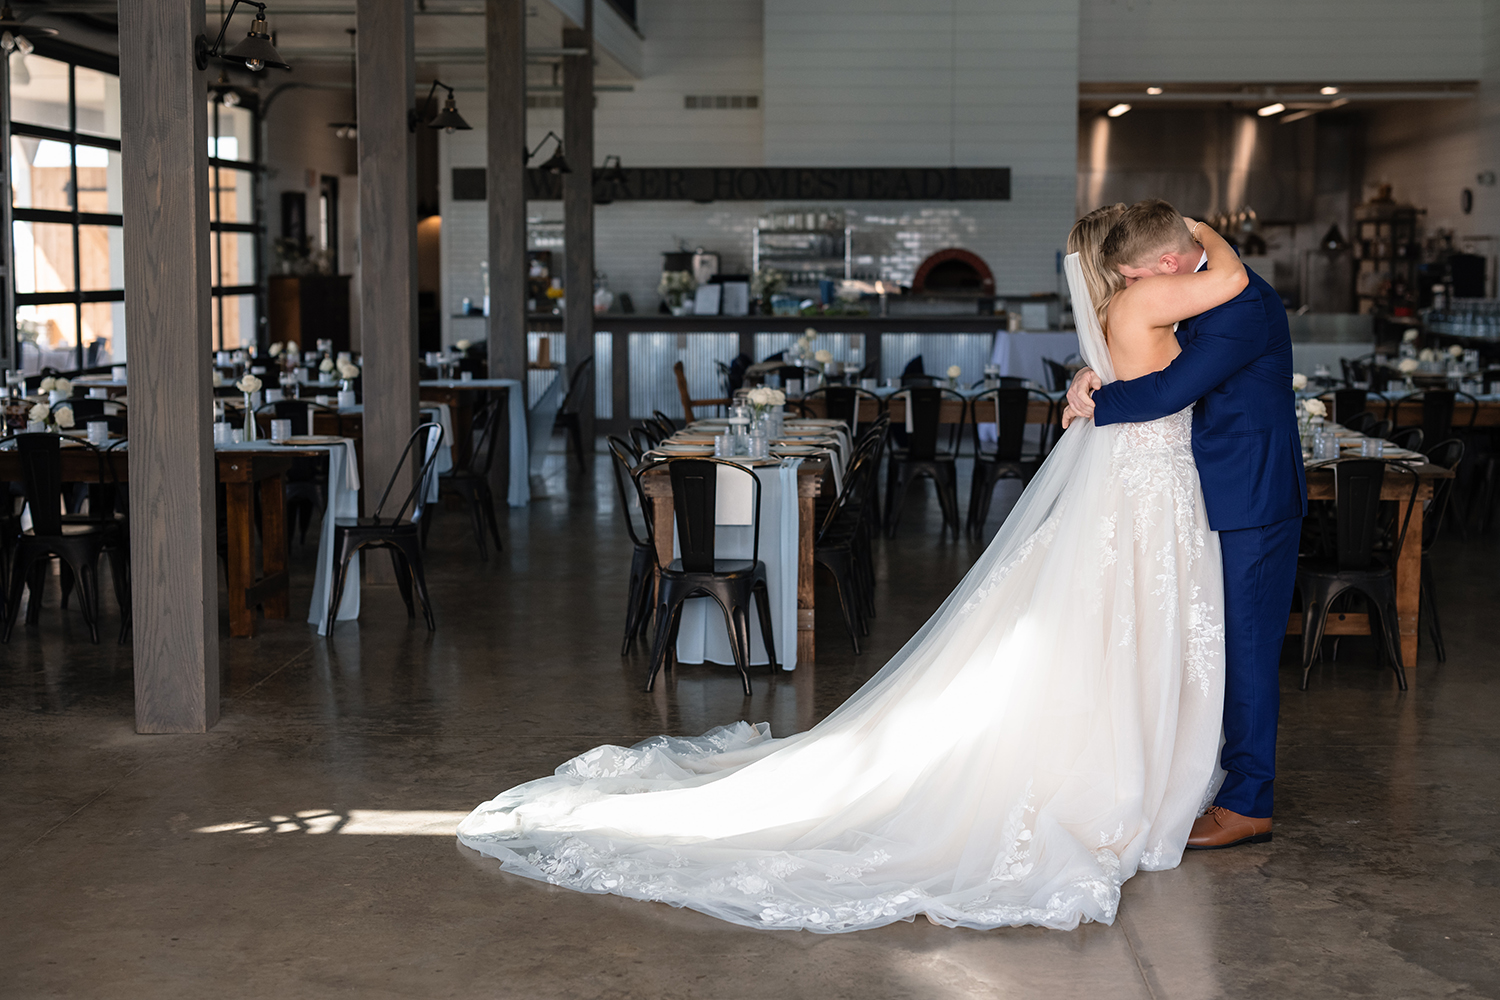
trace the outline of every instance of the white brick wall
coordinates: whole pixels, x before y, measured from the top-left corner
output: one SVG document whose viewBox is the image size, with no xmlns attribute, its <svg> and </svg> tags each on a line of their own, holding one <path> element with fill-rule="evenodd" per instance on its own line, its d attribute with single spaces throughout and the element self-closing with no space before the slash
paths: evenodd
<svg viewBox="0 0 1500 1000">
<path fill-rule="evenodd" d="M 1484 0 L 1136 0 L 1080 0 L 1079 68 L 1084 82 L 1334 82 L 1477 79 L 1481 73 L 1482 37 L 1477 29 Z"/>
</svg>

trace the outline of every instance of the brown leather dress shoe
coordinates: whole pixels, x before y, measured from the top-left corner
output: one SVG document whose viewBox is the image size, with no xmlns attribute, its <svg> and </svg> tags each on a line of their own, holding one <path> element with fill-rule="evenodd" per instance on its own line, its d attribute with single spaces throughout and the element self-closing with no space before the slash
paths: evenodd
<svg viewBox="0 0 1500 1000">
<path fill-rule="evenodd" d="M 1211 806 L 1206 813 L 1195 821 L 1186 845 L 1187 849 L 1206 850 L 1222 849 L 1245 843 L 1257 844 L 1272 841 L 1272 819 L 1247 817 L 1218 806 Z"/>
</svg>

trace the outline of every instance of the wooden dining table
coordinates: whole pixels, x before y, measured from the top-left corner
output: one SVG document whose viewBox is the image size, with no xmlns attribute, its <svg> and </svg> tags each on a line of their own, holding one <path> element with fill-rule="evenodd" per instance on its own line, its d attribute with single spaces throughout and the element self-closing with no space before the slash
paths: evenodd
<svg viewBox="0 0 1500 1000">
<path fill-rule="evenodd" d="M 879 402 L 865 398 L 860 399 L 859 422 L 862 426 L 875 419 L 883 409 L 890 414 L 893 424 L 901 426 L 905 419 L 906 398 L 898 396 Z M 945 424 L 958 424 L 967 420 L 968 401 L 962 401 L 945 396 L 940 405 L 939 422 Z M 1047 424 L 1056 422 L 1057 412 L 1054 407 L 1039 399 L 1033 398 L 1028 401 L 1027 424 Z M 811 414 L 818 417 L 827 417 L 826 404 L 823 398 L 815 398 L 802 403 Z M 984 415 L 981 411 L 980 420 L 984 422 Z"/>
<path fill-rule="evenodd" d="M 289 613 L 288 571 L 288 536 L 286 528 L 283 478 L 296 456 L 326 457 L 327 452 L 287 447 L 284 452 L 216 451 L 217 480 L 225 486 L 228 536 L 227 566 L 230 630 L 232 637 L 250 637 L 256 634 L 255 608 L 260 607 L 267 619 L 285 619 Z M 101 453 L 89 448 L 65 446 L 61 451 L 62 481 L 66 483 L 129 483 L 130 474 L 129 450 L 123 449 Z M 23 477 L 18 451 L 0 448 L 0 481 L 20 481 Z M 260 497 L 261 565 L 257 574 L 253 538 L 256 493 Z"/>
<path fill-rule="evenodd" d="M 815 561 L 816 499 L 823 494 L 825 478 L 832 489 L 830 464 L 826 457 L 814 456 L 803 459 L 797 470 L 798 521 L 797 608 L 797 664 L 815 663 Z M 641 476 L 642 487 L 652 507 L 653 535 L 657 551 L 658 567 L 672 562 L 675 524 L 675 509 L 667 462 L 661 462 Z"/>
</svg>

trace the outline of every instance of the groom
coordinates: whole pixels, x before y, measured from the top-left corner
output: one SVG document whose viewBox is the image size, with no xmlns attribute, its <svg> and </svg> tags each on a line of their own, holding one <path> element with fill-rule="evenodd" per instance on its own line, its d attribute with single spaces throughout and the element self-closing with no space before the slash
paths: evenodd
<svg viewBox="0 0 1500 1000">
<path fill-rule="evenodd" d="M 1279 692 L 1278 666 L 1291 603 L 1302 517 L 1306 514 L 1306 485 L 1292 389 L 1292 349 L 1284 306 L 1272 287 L 1247 267 L 1249 286 L 1234 299 L 1182 323 L 1176 334 L 1183 351 L 1166 369 L 1137 379 L 1104 385 L 1092 370 L 1080 370 L 1069 390 L 1066 422 L 1074 416 L 1092 417 L 1097 425 L 1155 420 L 1194 405 L 1192 443 L 1211 528 L 1220 534 L 1225 595 L 1226 659 L 1223 765 L 1228 774 L 1213 806 L 1195 822 L 1187 847 L 1213 849 L 1270 841 Z M 1151 275 L 1184 273 L 1201 268 L 1207 260 L 1179 213 L 1164 201 L 1152 199 L 1130 206 L 1107 235 L 1101 249 L 1104 265 L 1115 268 L 1129 283 Z"/>
</svg>

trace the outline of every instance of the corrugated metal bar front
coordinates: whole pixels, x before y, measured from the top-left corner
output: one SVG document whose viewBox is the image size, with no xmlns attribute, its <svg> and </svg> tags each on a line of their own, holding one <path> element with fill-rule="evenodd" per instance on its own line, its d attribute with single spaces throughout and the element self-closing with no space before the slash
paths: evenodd
<svg viewBox="0 0 1500 1000">
<path fill-rule="evenodd" d="M 831 333 L 821 333 L 812 342 L 813 351 L 828 350 L 835 361 L 861 367 L 866 363 L 865 344 L 865 334 Z M 766 360 L 770 355 L 788 348 L 801 335 L 796 333 L 761 332 L 754 334 L 754 357 L 757 362 Z"/>
<path fill-rule="evenodd" d="M 678 361 L 683 362 L 690 395 L 694 398 L 722 398 L 725 392 L 724 381 L 718 363 L 729 365 L 740 351 L 738 333 L 629 333 L 629 419 L 642 419 L 657 409 L 676 419 L 684 416 L 672 366 Z"/>
<path fill-rule="evenodd" d="M 966 385 L 982 379 L 984 365 L 990 361 L 995 337 L 991 333 L 886 333 L 881 335 L 881 379 L 900 377 L 907 364 L 919 354 L 923 360 L 923 369 L 926 374 L 942 378 L 949 367 L 956 364 L 962 369 L 961 382 Z"/>
</svg>

